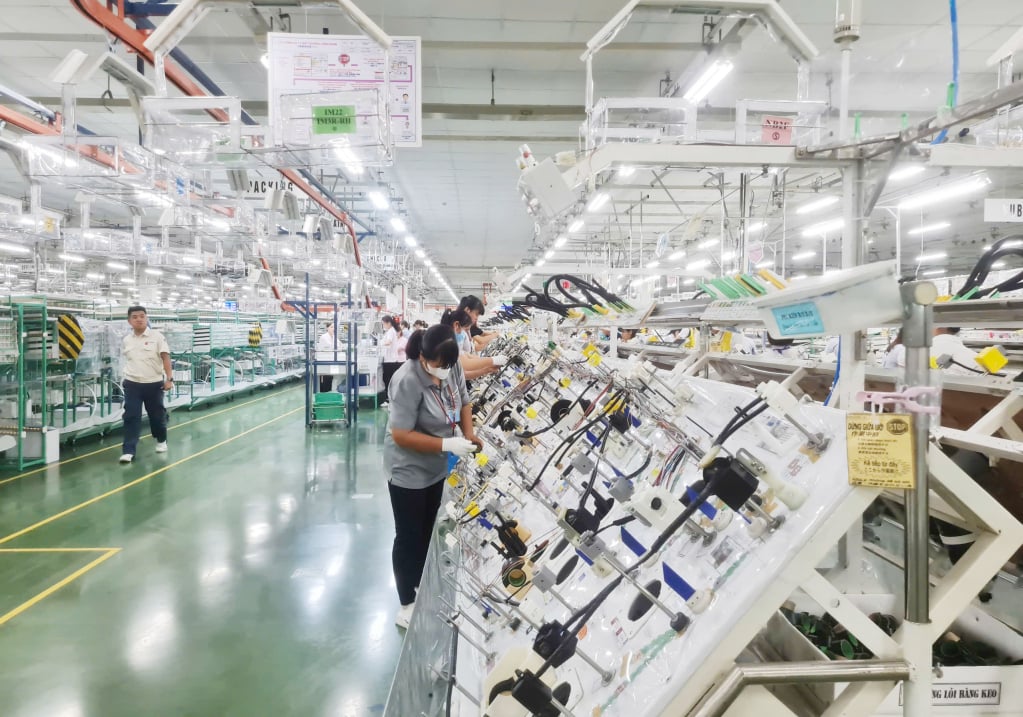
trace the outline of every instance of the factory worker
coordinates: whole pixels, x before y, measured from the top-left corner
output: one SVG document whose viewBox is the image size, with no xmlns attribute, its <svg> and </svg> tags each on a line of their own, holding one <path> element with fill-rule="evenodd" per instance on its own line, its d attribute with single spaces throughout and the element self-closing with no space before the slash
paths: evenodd
<svg viewBox="0 0 1023 717">
<path fill-rule="evenodd" d="M 406 351 L 408 339 L 410 334 L 410 327 L 407 321 L 402 320 L 398 326 L 397 352 L 397 356 L 400 363 L 404 363 L 407 359 L 407 355 Z"/>
<path fill-rule="evenodd" d="M 380 397 L 382 406 L 387 406 L 387 391 L 390 381 L 394 374 L 402 365 L 398 358 L 398 332 L 396 326 L 397 322 L 393 317 L 385 315 L 381 319 L 384 329 L 384 333 L 380 341 L 382 353 L 383 390 Z"/>
<path fill-rule="evenodd" d="M 889 345 L 882 362 L 882 367 L 888 369 L 905 368 L 906 362 L 906 350 L 902 341 L 901 330 L 895 336 Z"/>
<path fill-rule="evenodd" d="M 143 404 L 149 417 L 151 433 L 156 442 L 155 453 L 167 453 L 167 413 L 164 403 L 164 392 L 173 389 L 173 377 L 169 345 L 162 332 L 149 328 L 146 308 L 142 306 L 130 306 L 127 313 L 128 322 L 132 329 L 122 340 L 123 379 L 122 384 L 124 404 L 123 424 L 124 428 L 122 452 L 119 462 L 126 465 L 133 461 L 141 428 L 141 419 Z"/>
<path fill-rule="evenodd" d="M 507 362 L 507 358 L 501 355 L 485 358 L 474 356 L 471 339 L 469 337 L 469 329 L 473 322 L 467 311 L 458 309 L 454 310 L 449 309 L 444 312 L 440 324 L 452 328 L 459 351 L 458 359 L 465 374 L 466 380 L 478 378 L 497 371 Z"/>
<path fill-rule="evenodd" d="M 469 295 L 461 298 L 458 309 L 466 312 L 472 320 L 472 324 L 469 328 L 468 333 L 475 352 L 481 351 L 494 339 L 499 335 L 495 332 L 486 332 L 478 327 L 478 320 L 485 312 L 485 306 L 484 302 L 474 295 Z"/>
<path fill-rule="evenodd" d="M 317 341 L 317 359 L 320 361 L 333 361 L 337 360 L 341 357 L 341 353 L 334 353 L 340 349 L 335 333 L 334 322 L 328 323 L 324 332 Z M 328 375 L 320 374 L 319 379 L 319 392 L 323 393 L 331 391 L 333 386 L 333 375 Z"/>
<path fill-rule="evenodd" d="M 392 564 L 400 605 L 396 625 L 407 629 L 411 617 L 448 471 L 448 453 L 463 458 L 481 447 L 474 431 L 471 405 L 459 359 L 459 349 L 452 329 L 445 325 L 436 325 L 427 330 L 413 333 L 406 346 L 407 360 L 393 376 L 389 388 L 390 409 L 384 447 L 384 460 L 395 527 L 395 537 L 392 550 Z"/>
<path fill-rule="evenodd" d="M 619 330 L 619 343 L 637 343 L 637 329 L 628 329 L 624 328 Z"/>
<path fill-rule="evenodd" d="M 935 329 L 930 352 L 931 356 L 946 373 L 958 375 L 972 375 L 986 373 L 975 360 L 978 354 L 965 346 L 959 335 L 961 329 L 957 327 L 944 327 Z"/>
</svg>

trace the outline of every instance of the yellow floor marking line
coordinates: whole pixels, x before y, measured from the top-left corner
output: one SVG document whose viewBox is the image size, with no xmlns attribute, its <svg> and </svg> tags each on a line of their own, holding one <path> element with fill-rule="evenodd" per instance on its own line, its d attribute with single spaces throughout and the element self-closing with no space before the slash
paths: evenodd
<svg viewBox="0 0 1023 717">
<path fill-rule="evenodd" d="M 47 465 L 0 481 L 0 486 L 33 475 L 43 472 L 55 466 L 60 466 L 87 458 L 120 447 L 119 443 L 84 454 L 67 459 L 54 464 Z M 168 426 L 168 432 L 231 411 L 281 395 L 290 391 L 295 390 L 300 387 L 293 387 L 280 392 L 265 396 L 207 414 L 180 424 L 176 424 Z M 141 441 L 152 437 L 148 434 L 139 437 Z"/>
<path fill-rule="evenodd" d="M 0 548 L 0 554 L 9 553 L 71 553 L 94 552 L 104 552 L 114 550 L 120 550 L 120 548 L 104 547 L 54 547 L 52 548 Z"/>
<path fill-rule="evenodd" d="M 0 617 L 0 627 L 20 615 L 43 600 L 79 578 L 120 552 L 121 548 L 111 548 L 89 563 L 31 598 Z M 73 549 L 66 549 L 70 552 L 77 552 Z"/>
<path fill-rule="evenodd" d="M 281 415 L 269 420 L 218 443 L 176 461 L 120 486 L 38 522 L 0 539 L 0 544 L 4 544 L 68 515 L 146 481 L 175 467 L 237 440 L 242 437 L 304 410 L 304 407 L 298 407 Z"/>
</svg>

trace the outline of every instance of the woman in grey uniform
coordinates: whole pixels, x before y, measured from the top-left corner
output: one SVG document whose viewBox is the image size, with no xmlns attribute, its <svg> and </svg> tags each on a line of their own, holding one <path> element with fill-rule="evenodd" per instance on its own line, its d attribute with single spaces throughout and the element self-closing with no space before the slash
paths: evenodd
<svg viewBox="0 0 1023 717">
<path fill-rule="evenodd" d="M 395 622 L 400 627 L 407 628 L 424 568 L 433 527 L 442 497 L 444 481 L 448 473 L 448 453 L 461 457 L 475 452 L 480 445 L 474 431 L 472 409 L 459 360 L 459 349 L 451 326 L 437 325 L 427 330 L 413 333 L 406 347 L 407 360 L 394 375 L 388 388 L 390 407 L 384 457 L 396 534 L 392 550 L 392 564 L 401 607 Z"/>
</svg>

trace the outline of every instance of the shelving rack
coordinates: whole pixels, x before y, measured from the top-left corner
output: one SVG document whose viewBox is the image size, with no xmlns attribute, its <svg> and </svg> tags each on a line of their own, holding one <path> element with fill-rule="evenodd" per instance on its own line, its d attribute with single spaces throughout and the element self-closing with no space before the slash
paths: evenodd
<svg viewBox="0 0 1023 717">
<path fill-rule="evenodd" d="M 51 438 L 47 418 L 47 372 L 49 357 L 51 328 L 45 303 L 31 303 L 11 302 L 5 309 L 9 313 L 3 333 L 3 374 L 0 385 L 3 407 L 0 422 L 0 448 L 7 456 L 4 465 L 19 470 L 47 463 L 47 443 Z"/>
</svg>

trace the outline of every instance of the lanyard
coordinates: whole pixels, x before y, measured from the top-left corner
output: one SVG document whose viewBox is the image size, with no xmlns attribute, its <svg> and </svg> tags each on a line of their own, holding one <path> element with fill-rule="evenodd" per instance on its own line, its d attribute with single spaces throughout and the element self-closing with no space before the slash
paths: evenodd
<svg viewBox="0 0 1023 717">
<path fill-rule="evenodd" d="M 440 391 L 436 392 L 430 391 L 430 392 L 438 403 L 442 410 L 442 413 L 446 418 L 453 432 L 454 432 L 458 425 L 455 416 L 455 400 L 453 392 L 450 386 L 445 386 L 447 389 L 449 397 L 451 401 L 451 409 L 446 408 L 440 396 Z"/>
</svg>

